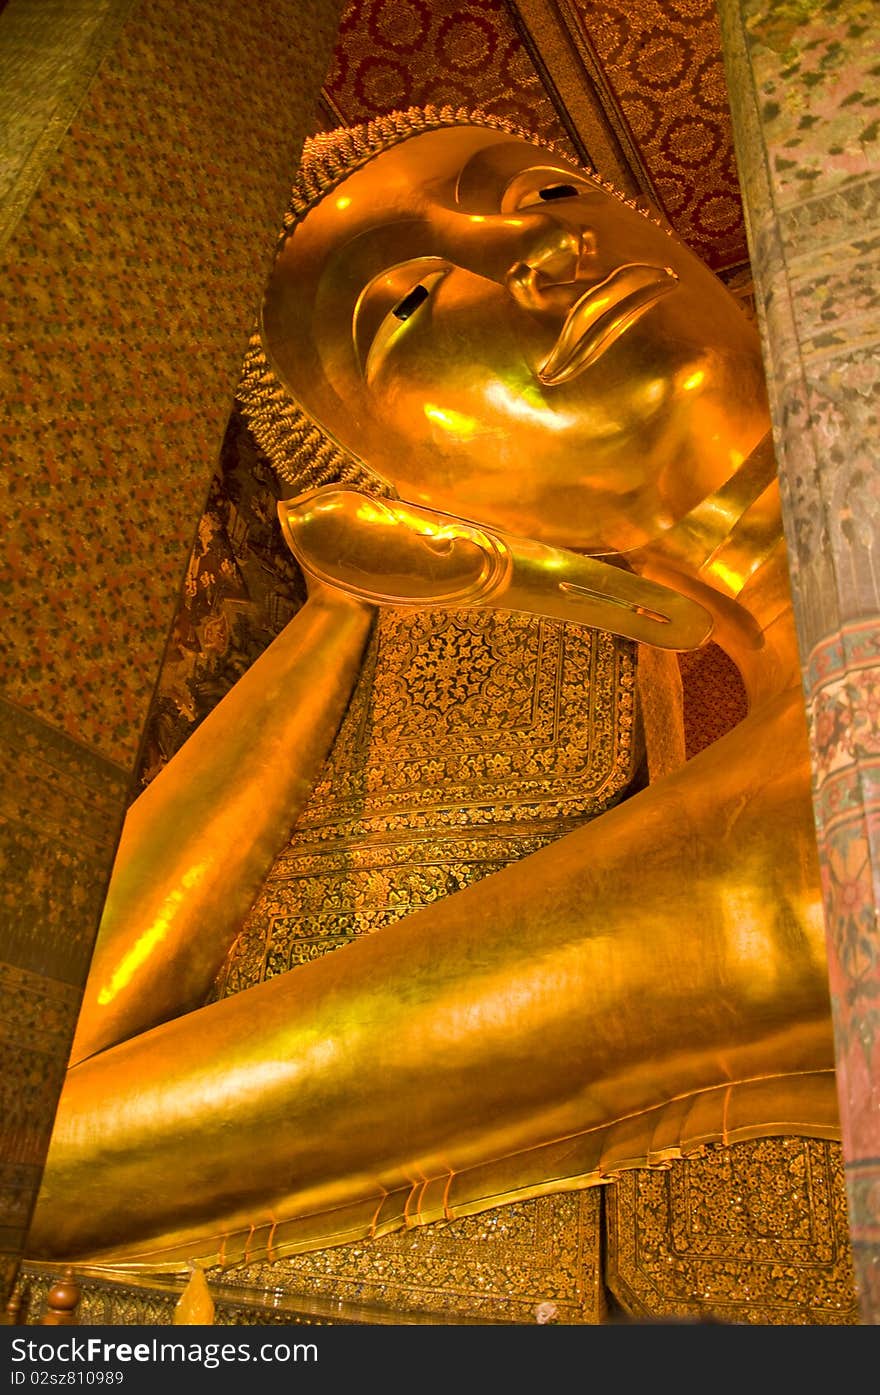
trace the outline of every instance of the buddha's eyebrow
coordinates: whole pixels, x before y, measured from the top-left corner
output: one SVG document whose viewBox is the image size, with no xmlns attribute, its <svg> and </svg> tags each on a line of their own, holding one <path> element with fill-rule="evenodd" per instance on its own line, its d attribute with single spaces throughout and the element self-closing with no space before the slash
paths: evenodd
<svg viewBox="0 0 880 1395">
<path fill-rule="evenodd" d="M 465 210 L 476 213 L 489 213 L 498 211 L 503 193 L 512 177 L 523 169 L 523 150 L 521 145 L 511 142 L 478 150 L 464 163 L 457 177 L 455 188 L 455 204 Z"/>
<path fill-rule="evenodd" d="M 499 211 L 504 193 L 514 178 L 528 173 L 530 169 L 558 173 L 560 180 L 571 181 L 574 172 L 561 164 L 557 168 L 551 156 L 535 148 L 532 164 L 525 158 L 522 143 L 512 141 L 486 147 L 475 152 L 462 166 L 455 184 L 455 204 L 466 212 L 489 214 Z"/>
<path fill-rule="evenodd" d="M 437 233 L 430 221 L 422 218 L 403 217 L 398 220 L 381 223 L 363 230 L 350 240 L 338 253 L 339 261 L 345 265 L 345 280 L 348 286 L 354 287 L 358 297 L 365 286 L 398 264 L 415 258 L 438 254 Z"/>
</svg>

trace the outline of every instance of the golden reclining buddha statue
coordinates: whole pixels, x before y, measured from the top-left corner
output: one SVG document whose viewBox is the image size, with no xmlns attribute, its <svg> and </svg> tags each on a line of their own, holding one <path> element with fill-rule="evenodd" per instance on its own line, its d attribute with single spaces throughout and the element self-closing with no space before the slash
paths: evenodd
<svg viewBox="0 0 880 1395">
<path fill-rule="evenodd" d="M 757 331 L 719 280 L 657 219 L 557 152 L 492 119 L 426 108 L 317 138 L 308 145 L 239 391 L 249 425 L 282 480 L 281 523 L 310 586 L 305 606 L 132 805 L 120 845 L 28 1246 L 31 1258 L 161 1271 L 305 1251 L 614 1178 L 621 1170 L 676 1158 L 703 1144 L 789 1134 L 839 1138 L 830 1011 L 804 709 Z M 210 994 L 244 919 L 320 776 L 352 695 L 377 616 L 389 609 L 407 625 L 426 615 L 510 612 L 579 632 L 607 632 L 648 658 L 718 643 L 741 671 L 749 714 L 700 754 L 609 798 L 602 810 L 516 861 L 338 949 L 224 997 Z"/>
</svg>

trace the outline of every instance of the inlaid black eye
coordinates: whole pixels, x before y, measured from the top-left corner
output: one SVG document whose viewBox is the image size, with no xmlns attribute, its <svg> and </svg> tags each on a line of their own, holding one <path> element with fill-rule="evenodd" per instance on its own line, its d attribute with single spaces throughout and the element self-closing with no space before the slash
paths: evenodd
<svg viewBox="0 0 880 1395">
<path fill-rule="evenodd" d="M 419 284 L 393 309 L 393 315 L 401 321 L 406 321 L 428 297 L 429 293 L 423 284 Z"/>
<path fill-rule="evenodd" d="M 565 184 L 559 184 L 540 189 L 539 196 L 542 200 L 547 201 L 566 198 L 577 197 L 579 191 L 573 186 Z"/>
</svg>

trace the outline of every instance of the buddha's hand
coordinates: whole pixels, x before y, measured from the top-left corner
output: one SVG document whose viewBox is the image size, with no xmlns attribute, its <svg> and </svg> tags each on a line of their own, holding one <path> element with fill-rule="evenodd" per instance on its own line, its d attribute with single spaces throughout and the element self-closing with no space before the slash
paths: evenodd
<svg viewBox="0 0 880 1395">
<path fill-rule="evenodd" d="M 504 545 L 489 532 L 465 520 L 398 501 L 374 498 L 345 489 L 325 488 L 279 504 L 279 512 L 286 542 L 310 579 L 378 604 L 450 605 L 463 606 L 485 600 L 503 586 L 510 570 L 510 560 Z"/>
<path fill-rule="evenodd" d="M 522 612 L 605 630 L 658 648 L 682 650 L 695 648 L 709 640 L 713 619 L 702 605 L 665 586 L 603 561 L 494 530 L 479 523 L 398 500 L 378 499 L 330 486 L 278 504 L 285 540 L 310 580 L 373 604 L 427 608 L 491 607 Z"/>
</svg>

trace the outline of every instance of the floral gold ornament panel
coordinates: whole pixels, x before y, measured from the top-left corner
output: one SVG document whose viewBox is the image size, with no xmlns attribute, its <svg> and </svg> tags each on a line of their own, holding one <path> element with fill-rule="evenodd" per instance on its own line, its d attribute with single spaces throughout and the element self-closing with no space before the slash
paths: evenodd
<svg viewBox="0 0 880 1395">
<path fill-rule="evenodd" d="M 285 507 L 324 489 L 359 494 L 361 528 L 333 584 L 311 572 L 307 603 L 135 802 L 127 822 L 31 1238 L 33 1256 L 181 1272 L 192 1259 L 223 1267 L 301 1254 L 588 1187 L 707 1146 L 782 1135 L 825 1139 L 839 1136 L 824 939 L 802 695 L 757 334 L 725 287 L 672 235 L 589 172 L 497 120 L 428 108 L 315 140 L 299 177 L 240 391 L 252 429 L 283 481 Z M 750 711 L 737 727 L 669 773 L 489 875 L 248 988 L 204 1003 L 228 950 L 311 797 L 366 662 L 377 606 L 434 617 L 419 682 L 441 729 L 449 682 L 439 638 L 449 609 L 463 635 L 461 692 L 480 718 L 480 657 L 467 632 L 488 613 L 483 582 L 526 559 L 522 609 L 548 634 L 564 595 L 569 623 L 625 634 L 634 616 L 664 630 L 657 589 L 674 594 L 741 671 Z M 384 535 L 385 587 L 359 586 L 350 565 L 369 553 L 377 515 L 396 522 Z M 541 728 L 512 678 L 505 679 L 528 766 L 540 750 Z M 467 767 L 477 754 L 447 727 L 442 758 Z"/>
<path fill-rule="evenodd" d="M 732 1323 L 846 1325 L 858 1322 L 841 1150 L 838 1143 L 794 1138 L 775 1138 L 707 1150 L 703 1155 L 674 1163 L 668 1170 L 629 1172 L 607 1193 L 608 1243 L 606 1274 L 611 1292 L 632 1316 L 658 1320 L 687 1317 Z"/>
<path fill-rule="evenodd" d="M 581 1193 L 538 1198 L 462 1219 L 276 1261 L 207 1271 L 206 1277 L 216 1303 L 215 1322 L 352 1322 L 533 1324 L 539 1321 L 595 1325 L 605 1321 L 607 1308 L 601 1261 L 601 1194 L 598 1188 Z M 80 1325 L 171 1324 L 177 1293 L 145 1279 L 86 1272 L 78 1275 L 83 1295 L 76 1314 Z M 30 1265 L 22 1280 L 28 1321 L 39 1320 L 52 1273 Z"/>
<path fill-rule="evenodd" d="M 216 1305 L 215 1324 L 272 1323 L 488 1323 L 529 1325 L 548 1320 L 558 1323 L 596 1325 L 606 1319 L 606 1303 L 600 1252 L 601 1194 L 598 1188 L 581 1193 L 539 1198 L 459 1220 L 380 1237 L 367 1242 L 223 1270 L 208 1270 L 206 1277 Z M 96 1276 L 86 1271 L 77 1275 L 83 1294 L 76 1314 L 80 1325 L 171 1324 L 179 1289 L 153 1280 Z M 30 1265 L 21 1280 L 26 1306 L 25 1321 L 36 1322 L 43 1311 L 51 1272 Z"/>
<path fill-rule="evenodd" d="M 642 750 L 635 727 L 635 646 L 607 634 L 500 612 L 407 613 L 382 609 L 356 691 L 326 767 L 290 841 L 273 868 L 218 983 L 218 996 L 235 992 L 418 910 L 534 851 L 614 804 L 632 787 Z"/>
<path fill-rule="evenodd" d="M 549 1310 L 555 1322 L 595 1325 L 605 1320 L 606 1307 L 601 1268 L 601 1195 L 598 1188 L 578 1194 L 560 1194 L 493 1209 L 478 1215 L 392 1234 L 361 1243 L 208 1274 L 209 1281 L 252 1296 L 280 1291 L 314 1301 L 335 1298 L 345 1306 L 361 1303 L 401 1316 L 400 1320 L 535 1324 Z"/>
</svg>

